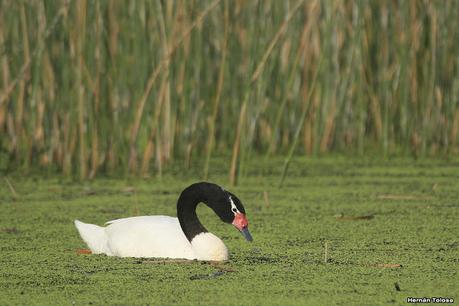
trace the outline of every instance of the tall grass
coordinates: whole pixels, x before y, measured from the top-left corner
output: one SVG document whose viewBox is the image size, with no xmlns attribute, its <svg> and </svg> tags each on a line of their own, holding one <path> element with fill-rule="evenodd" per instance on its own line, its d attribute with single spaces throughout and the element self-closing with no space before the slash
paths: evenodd
<svg viewBox="0 0 459 306">
<path fill-rule="evenodd" d="M 84 178 L 122 170 L 133 175 L 161 175 L 164 167 L 173 163 L 182 163 L 184 169 L 202 157 L 204 179 L 212 174 L 211 160 L 214 155 L 228 154 L 230 162 L 227 170 L 233 184 L 244 171 L 244 165 L 250 155 L 297 154 L 318 155 L 336 151 L 362 155 L 377 152 L 383 154 L 410 154 L 416 156 L 453 154 L 458 152 L 459 110 L 459 1 L 242 1 L 238 0 L 190 1 L 141 0 L 137 1 L 36 0 L 30 1 L 2 0 L 0 4 L 0 158 L 7 169 L 40 167 Z"/>
</svg>

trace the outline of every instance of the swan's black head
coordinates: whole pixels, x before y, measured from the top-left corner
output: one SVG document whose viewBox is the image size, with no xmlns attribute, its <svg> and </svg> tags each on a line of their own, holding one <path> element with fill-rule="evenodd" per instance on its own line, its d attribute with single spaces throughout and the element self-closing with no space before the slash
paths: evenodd
<svg viewBox="0 0 459 306">
<path fill-rule="evenodd" d="M 232 224 L 240 231 L 247 241 L 251 241 L 253 240 L 248 229 L 248 222 L 245 214 L 245 210 L 243 205 L 239 198 L 232 193 L 213 183 L 201 182 L 203 183 L 198 183 L 204 197 L 203 202 L 213 209 L 223 222 Z"/>
</svg>

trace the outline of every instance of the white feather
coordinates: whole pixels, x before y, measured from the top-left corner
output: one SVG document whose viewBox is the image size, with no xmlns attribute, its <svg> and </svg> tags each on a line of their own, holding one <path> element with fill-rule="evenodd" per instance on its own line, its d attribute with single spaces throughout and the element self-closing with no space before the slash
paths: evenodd
<svg viewBox="0 0 459 306">
<path fill-rule="evenodd" d="M 81 236 L 93 253 L 102 253 L 110 256 L 129 257 L 181 258 L 180 259 L 214 260 L 219 261 L 228 259 L 228 252 L 226 247 L 220 239 L 211 233 L 202 233 L 196 236 L 191 244 L 184 234 L 177 218 L 166 216 L 141 216 L 114 220 L 107 222 L 108 226 L 102 227 L 96 225 L 88 224 L 76 220 L 75 224 Z"/>
<path fill-rule="evenodd" d="M 107 246 L 107 238 L 105 232 L 105 228 L 96 225 L 84 223 L 78 220 L 75 220 L 74 223 L 79 232 L 81 237 L 85 242 L 94 254 L 101 254 L 101 253 L 109 255 L 110 251 Z"/>
<path fill-rule="evenodd" d="M 195 236 L 191 242 L 192 247 L 198 260 L 219 261 L 224 261 L 229 259 L 228 251 L 222 240 L 213 234 L 208 232 L 204 232 L 199 234 Z"/>
</svg>

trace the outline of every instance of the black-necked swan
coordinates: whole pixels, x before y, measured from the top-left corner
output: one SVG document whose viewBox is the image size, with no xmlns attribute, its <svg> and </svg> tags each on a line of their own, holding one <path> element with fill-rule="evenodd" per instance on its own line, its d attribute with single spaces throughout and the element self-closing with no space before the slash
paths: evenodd
<svg viewBox="0 0 459 306">
<path fill-rule="evenodd" d="M 75 219 L 75 224 L 82 238 L 94 254 L 105 254 L 110 256 L 131 257 L 198 259 L 196 260 L 219 261 L 228 260 L 228 251 L 222 240 L 206 230 L 199 220 L 196 214 L 196 208 L 199 203 L 204 203 L 212 209 L 220 218 L 223 222 L 233 224 L 243 235 L 247 241 L 253 241 L 248 228 L 248 222 L 245 215 L 245 210 L 240 200 L 232 193 L 213 183 L 202 182 L 193 184 L 182 191 L 177 203 L 177 218 L 163 215 L 134 217 L 119 219 L 107 222 L 105 227 L 84 223 Z"/>
</svg>

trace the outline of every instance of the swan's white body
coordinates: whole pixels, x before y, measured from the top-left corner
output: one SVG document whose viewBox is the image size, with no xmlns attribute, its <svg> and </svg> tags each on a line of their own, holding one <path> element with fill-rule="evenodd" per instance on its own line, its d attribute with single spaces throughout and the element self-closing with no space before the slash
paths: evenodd
<svg viewBox="0 0 459 306">
<path fill-rule="evenodd" d="M 176 258 L 194 260 L 224 261 L 228 259 L 228 250 L 222 241 L 212 233 L 206 232 L 196 235 L 190 243 L 183 232 L 178 219 L 173 217 L 158 215 L 160 216 L 144 216 L 119 219 L 107 222 L 105 227 L 84 223 L 75 219 L 75 224 L 82 238 L 94 254 L 105 254 L 109 256 L 133 257 Z"/>
</svg>

